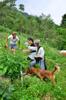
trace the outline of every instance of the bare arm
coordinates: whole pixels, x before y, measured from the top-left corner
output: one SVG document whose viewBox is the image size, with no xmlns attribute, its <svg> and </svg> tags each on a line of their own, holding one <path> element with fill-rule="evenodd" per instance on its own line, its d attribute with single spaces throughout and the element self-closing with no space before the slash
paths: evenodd
<svg viewBox="0 0 66 100">
<path fill-rule="evenodd" d="M 28 49 L 24 49 L 23 52 L 25 53 L 29 53 L 32 52 Z"/>
</svg>

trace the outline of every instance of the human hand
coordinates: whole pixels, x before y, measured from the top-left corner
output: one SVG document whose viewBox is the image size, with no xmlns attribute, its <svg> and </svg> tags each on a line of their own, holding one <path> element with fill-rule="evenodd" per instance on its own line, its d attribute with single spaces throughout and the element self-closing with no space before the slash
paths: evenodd
<svg viewBox="0 0 66 100">
<path fill-rule="evenodd" d="M 7 45 L 6 43 L 5 48 L 8 48 L 8 44 Z"/>
</svg>

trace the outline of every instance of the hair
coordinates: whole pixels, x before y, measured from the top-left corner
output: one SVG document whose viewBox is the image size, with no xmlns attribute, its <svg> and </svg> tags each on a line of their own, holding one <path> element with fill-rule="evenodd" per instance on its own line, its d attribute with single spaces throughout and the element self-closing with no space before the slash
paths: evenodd
<svg viewBox="0 0 66 100">
<path fill-rule="evenodd" d="M 40 45 L 39 43 L 35 43 L 38 48 Z"/>
<path fill-rule="evenodd" d="M 28 38 L 28 40 L 34 42 L 33 38 Z"/>
<path fill-rule="evenodd" d="M 12 34 L 16 34 L 16 32 L 12 32 Z"/>
</svg>

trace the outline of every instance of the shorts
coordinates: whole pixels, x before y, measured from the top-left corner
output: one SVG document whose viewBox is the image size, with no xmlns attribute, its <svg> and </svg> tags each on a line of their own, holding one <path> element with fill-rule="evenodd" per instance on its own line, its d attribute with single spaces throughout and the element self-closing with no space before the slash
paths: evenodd
<svg viewBox="0 0 66 100">
<path fill-rule="evenodd" d="M 16 44 L 10 44 L 10 48 L 13 49 L 17 49 L 17 48 Z"/>
</svg>

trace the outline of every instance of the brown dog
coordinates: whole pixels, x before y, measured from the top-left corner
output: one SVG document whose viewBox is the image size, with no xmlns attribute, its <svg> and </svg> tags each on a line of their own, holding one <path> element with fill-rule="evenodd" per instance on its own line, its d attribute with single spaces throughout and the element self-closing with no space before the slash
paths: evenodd
<svg viewBox="0 0 66 100">
<path fill-rule="evenodd" d="M 55 65 L 55 67 L 53 71 L 43 70 L 45 69 L 39 69 L 32 67 L 31 69 L 27 70 L 27 74 L 35 74 L 36 75 L 41 79 L 47 78 L 50 79 L 53 84 L 55 84 L 55 72 L 60 70 L 60 67 L 57 65 Z"/>
</svg>

